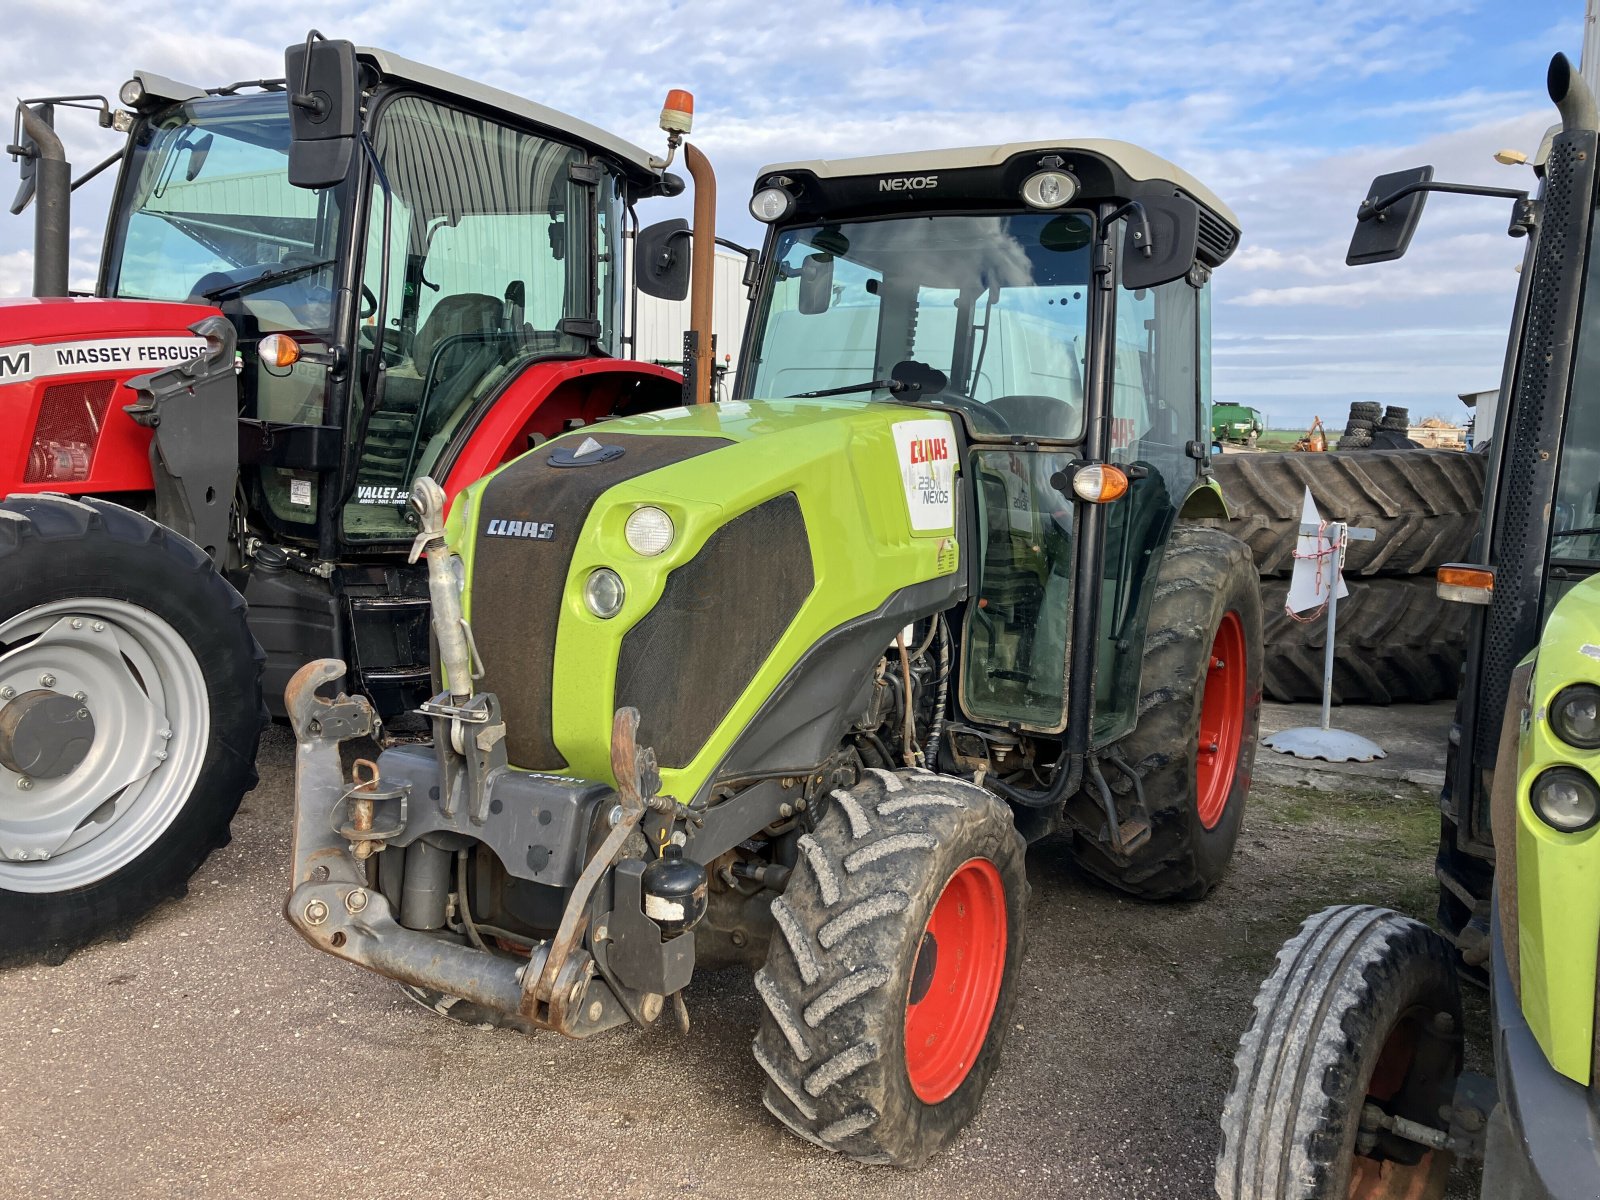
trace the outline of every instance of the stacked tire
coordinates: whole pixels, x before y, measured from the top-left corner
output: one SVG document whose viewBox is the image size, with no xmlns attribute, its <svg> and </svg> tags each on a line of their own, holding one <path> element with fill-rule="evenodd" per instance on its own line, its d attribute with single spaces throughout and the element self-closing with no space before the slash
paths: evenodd
<svg viewBox="0 0 1600 1200">
<path fill-rule="evenodd" d="M 1321 698 L 1326 634 L 1325 615 L 1300 620 L 1286 614 L 1285 601 L 1294 565 L 1303 497 L 1308 487 L 1321 517 L 1375 529 L 1373 542 L 1351 541 L 1344 571 L 1350 594 L 1339 603 L 1333 686 L 1334 703 L 1392 704 L 1446 699 L 1455 695 L 1465 651 L 1468 610 L 1436 596 L 1434 575 L 1439 565 L 1469 559 L 1481 508 L 1485 467 L 1483 456 L 1448 450 L 1350 450 L 1336 454 L 1284 453 L 1228 456 L 1211 461 L 1233 517 L 1224 527 L 1251 547 L 1262 586 L 1265 697 L 1280 702 L 1314 701 Z"/>
</svg>

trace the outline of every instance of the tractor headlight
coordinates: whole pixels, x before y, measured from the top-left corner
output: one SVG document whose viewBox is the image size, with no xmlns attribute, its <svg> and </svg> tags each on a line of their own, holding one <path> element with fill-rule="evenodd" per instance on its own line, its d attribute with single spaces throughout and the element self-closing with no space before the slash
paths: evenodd
<svg viewBox="0 0 1600 1200">
<path fill-rule="evenodd" d="M 643 556 L 652 556 L 660 554 L 671 545 L 675 532 L 673 523 L 669 515 L 659 508 L 647 506 L 636 509 L 626 520 L 624 532 L 626 540 L 631 549 Z"/>
<path fill-rule="evenodd" d="M 1026 204 L 1035 209 L 1048 210 L 1058 208 L 1070 202 L 1076 193 L 1077 181 L 1069 174 L 1056 170 L 1044 170 L 1035 173 L 1024 180 L 1021 189 L 1021 197 Z"/>
<path fill-rule="evenodd" d="M 1576 748 L 1587 750 L 1600 749 L 1600 688 L 1590 684 L 1576 684 L 1566 688 L 1557 694 L 1549 709 L 1549 721 L 1554 732 L 1560 740 Z"/>
<path fill-rule="evenodd" d="M 1600 822 L 1600 789 L 1586 771 L 1564 766 L 1547 769 L 1534 780 L 1530 793 L 1531 804 L 1535 812 L 1546 824 L 1563 833 L 1578 833 Z"/>
<path fill-rule="evenodd" d="M 122 85 L 119 91 L 119 97 L 122 103 L 131 108 L 136 108 L 141 103 L 145 96 L 145 89 L 141 81 L 136 78 L 129 80 Z"/>
<path fill-rule="evenodd" d="M 795 202 L 793 195 L 783 188 L 769 185 L 755 193 L 750 202 L 750 212 L 759 221 L 770 224 L 786 217 L 793 210 Z"/>
<path fill-rule="evenodd" d="M 584 587 L 584 602 L 589 611 L 598 618 L 607 619 L 614 617 L 621 610 L 625 597 L 624 585 L 617 573 L 609 568 L 601 567 L 591 573 Z"/>
</svg>

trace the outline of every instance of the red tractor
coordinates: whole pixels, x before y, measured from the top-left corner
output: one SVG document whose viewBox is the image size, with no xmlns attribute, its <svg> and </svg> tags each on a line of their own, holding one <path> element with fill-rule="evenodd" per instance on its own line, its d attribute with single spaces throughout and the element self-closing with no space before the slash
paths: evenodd
<svg viewBox="0 0 1600 1200">
<path fill-rule="evenodd" d="M 638 231 L 634 203 L 684 189 L 665 159 L 552 109 L 414 62 L 313 34 L 286 52 L 285 77 L 202 89 L 142 71 L 121 88 L 119 109 L 102 98 L 68 97 L 20 103 L 14 147 L 25 177 L 14 212 L 36 205 L 35 298 L 0 303 L 0 959 L 62 955 L 182 892 L 253 784 L 257 735 L 303 661 L 336 656 L 351 664 L 344 686 L 364 694 L 391 725 L 431 695 L 427 575 L 409 560 L 417 530 L 407 494 L 419 475 L 442 479 L 449 494 L 547 437 L 603 418 L 680 404 L 688 385 L 680 374 L 629 359 L 627 244 L 651 294 L 682 297 L 689 275 L 682 220 Z M 61 104 L 92 108 L 127 141 L 107 163 L 120 170 L 93 295 L 67 295 L 70 172 L 51 114 Z M 674 149 L 688 126 L 689 97 L 676 92 L 661 120 Z M 698 261 L 712 234 L 696 227 L 696 300 L 708 300 Z M 709 176 L 702 157 L 688 147 L 690 173 Z M 709 334 L 690 361 L 708 366 Z"/>
</svg>

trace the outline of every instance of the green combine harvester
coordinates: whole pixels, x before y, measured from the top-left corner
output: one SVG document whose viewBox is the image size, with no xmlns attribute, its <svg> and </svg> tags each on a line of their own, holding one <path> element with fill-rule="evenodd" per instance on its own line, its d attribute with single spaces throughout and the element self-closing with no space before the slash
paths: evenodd
<svg viewBox="0 0 1600 1200">
<path fill-rule="evenodd" d="M 1197 521 L 1225 512 L 1209 469 L 1209 278 L 1237 246 L 1236 219 L 1205 186 L 1164 160 L 1125 143 L 1057 141 L 776 166 L 759 173 L 750 208 L 769 227 L 733 400 L 599 422 L 553 439 L 464 491 L 449 510 L 431 479 L 414 487 L 434 606 L 433 746 L 394 747 L 345 775 L 339 746 L 373 731 L 366 700 L 317 694 L 346 668 L 326 659 L 300 671 L 286 697 L 300 742 L 290 922 L 315 947 L 400 981 L 410 994 L 451 1017 L 583 1036 L 688 1016 L 682 993 L 698 967 L 747 964 L 765 1010 L 754 1044 L 770 1110 L 801 1137 L 864 1161 L 919 1165 L 971 1119 L 997 1063 L 1023 963 L 1027 843 L 1060 833 L 1086 872 L 1141 898 L 1199 899 L 1224 875 L 1240 827 L 1255 749 L 1262 665 L 1257 577 L 1244 544 Z M 672 243 L 642 258 L 641 286 L 667 288 L 681 261 Z"/>
</svg>

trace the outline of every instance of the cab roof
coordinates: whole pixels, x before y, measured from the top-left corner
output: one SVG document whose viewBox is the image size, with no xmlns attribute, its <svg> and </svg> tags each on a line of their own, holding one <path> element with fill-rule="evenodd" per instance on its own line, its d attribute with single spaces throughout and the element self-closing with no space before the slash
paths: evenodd
<svg viewBox="0 0 1600 1200">
<path fill-rule="evenodd" d="M 886 176 L 1000 167 L 1020 155 L 1056 153 L 1068 159 L 1075 152 L 1098 156 L 1134 182 L 1163 182 L 1175 185 L 1229 224 L 1237 235 L 1239 221 L 1231 209 L 1210 189 L 1186 171 L 1167 160 L 1134 144 L 1110 139 L 1071 139 L 1030 141 L 842 159 L 824 159 L 773 164 L 760 169 L 758 181 L 772 174 L 806 172 L 820 180 L 867 176 Z"/>
<path fill-rule="evenodd" d="M 385 78 L 403 80 L 443 94 L 458 96 L 477 105 L 498 110 L 518 119 L 538 124 L 567 135 L 654 177 L 662 175 L 650 152 L 607 131 L 567 114 L 494 87 L 411 60 L 382 49 L 357 46 L 357 57 L 374 65 Z"/>
</svg>

